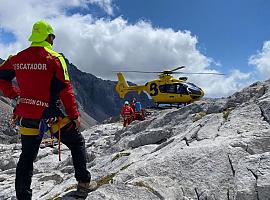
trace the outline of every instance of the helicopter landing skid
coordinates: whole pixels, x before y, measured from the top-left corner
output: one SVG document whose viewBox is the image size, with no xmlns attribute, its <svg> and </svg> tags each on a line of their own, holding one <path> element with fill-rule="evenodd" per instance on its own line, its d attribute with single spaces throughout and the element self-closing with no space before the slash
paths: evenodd
<svg viewBox="0 0 270 200">
<path fill-rule="evenodd" d="M 177 108 L 182 108 L 187 105 L 189 104 L 187 103 L 156 103 L 155 106 L 150 107 L 150 108 L 155 109 L 162 109 L 160 110 L 164 109 Z"/>
</svg>

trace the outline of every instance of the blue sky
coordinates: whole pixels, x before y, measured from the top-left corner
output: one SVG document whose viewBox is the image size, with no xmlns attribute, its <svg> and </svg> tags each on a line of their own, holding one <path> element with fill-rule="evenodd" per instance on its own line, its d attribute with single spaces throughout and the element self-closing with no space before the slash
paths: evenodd
<svg viewBox="0 0 270 200">
<path fill-rule="evenodd" d="M 54 50 L 61 52 L 74 64 L 83 71 L 91 73 L 103 79 L 116 80 L 116 75 L 111 71 L 134 70 L 161 71 L 183 65 L 188 67 L 182 72 L 213 72 L 226 73 L 226 76 L 208 76 L 188 75 L 189 80 L 204 89 L 207 97 L 220 97 L 230 95 L 256 81 L 270 79 L 270 28 L 269 24 L 270 14 L 270 1 L 266 0 L 125 0 L 32 0 L 16 1 L 0 0 L 0 50 L 0 58 L 6 59 L 10 54 L 15 54 L 30 45 L 27 39 L 31 33 L 32 24 L 41 19 L 47 20 L 55 29 L 56 37 L 54 44 Z M 125 74 L 127 80 L 139 84 L 143 84 L 147 81 L 157 77 L 151 74 Z"/>
<path fill-rule="evenodd" d="M 116 15 L 121 15 L 133 23 L 141 19 L 150 21 L 154 27 L 171 28 L 175 30 L 187 30 L 191 31 L 193 35 L 197 36 L 199 41 L 198 47 L 202 53 L 213 58 L 222 65 L 221 68 L 222 72 L 226 73 L 233 68 L 238 68 L 245 72 L 250 71 L 253 66 L 248 65 L 248 58 L 262 48 L 262 43 L 270 38 L 270 26 L 269 22 L 270 16 L 270 1 L 266 0 L 190 0 L 138 0 L 134 1 L 130 0 L 116 0 L 117 8 Z"/>
<path fill-rule="evenodd" d="M 16 39 L 14 35 L 10 32 L 3 29 L 2 30 L 0 26 L 0 41 L 4 43 L 4 44 L 8 44 L 16 41 Z"/>
</svg>

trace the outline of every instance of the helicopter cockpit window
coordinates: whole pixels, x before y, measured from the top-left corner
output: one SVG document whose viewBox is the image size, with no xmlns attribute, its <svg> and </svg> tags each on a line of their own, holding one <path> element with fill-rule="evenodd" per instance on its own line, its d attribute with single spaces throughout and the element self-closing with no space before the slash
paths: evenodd
<svg viewBox="0 0 270 200">
<path fill-rule="evenodd" d="M 187 88 L 182 84 L 176 84 L 176 89 L 177 87 L 176 92 L 178 94 L 188 94 Z"/>
<path fill-rule="evenodd" d="M 160 85 L 159 88 L 160 92 L 163 93 L 175 93 L 176 91 L 176 85 L 174 84 L 168 84 L 166 85 Z"/>
<path fill-rule="evenodd" d="M 184 94 L 188 94 L 188 93 L 186 88 L 187 87 L 182 84 L 176 83 L 178 84 L 174 84 L 160 85 L 159 88 L 160 92 L 163 93 L 169 93 Z"/>
<path fill-rule="evenodd" d="M 162 93 L 166 93 L 166 85 L 160 85 L 159 88 L 160 92 Z"/>
<path fill-rule="evenodd" d="M 185 83 L 196 88 L 198 88 L 196 85 L 190 82 L 187 82 Z"/>
<path fill-rule="evenodd" d="M 170 84 L 172 85 L 167 85 L 167 92 L 170 93 L 176 93 L 176 85 L 174 84 Z"/>
<path fill-rule="evenodd" d="M 185 85 L 187 85 L 188 88 L 198 91 L 200 91 L 200 88 L 195 85 L 195 84 L 188 82 L 186 82 Z"/>
</svg>

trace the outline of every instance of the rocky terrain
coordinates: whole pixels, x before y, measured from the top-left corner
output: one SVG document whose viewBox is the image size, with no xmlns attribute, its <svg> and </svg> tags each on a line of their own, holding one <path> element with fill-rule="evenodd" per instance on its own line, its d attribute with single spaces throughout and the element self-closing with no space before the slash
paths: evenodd
<svg viewBox="0 0 270 200">
<path fill-rule="evenodd" d="M 13 107 L 11 106 L 12 102 L 9 100 L 5 98 L 0 96 L 0 143 L 5 144 L 13 143 L 17 141 L 19 138 L 18 139 L 18 134 L 16 130 L 9 127 L 9 122 L 12 116 Z"/>
<path fill-rule="evenodd" d="M 115 123 L 96 125 L 81 133 L 85 136 L 88 158 L 88 166 L 92 175 L 92 179 L 97 181 L 100 187 L 85 199 L 136 200 L 228 200 L 270 200 L 270 115 L 270 81 L 258 82 L 227 98 L 203 100 L 179 109 L 153 110 L 147 110 L 152 114 L 143 121 L 135 121 L 127 128 L 123 128 L 120 122 Z M 58 162 L 57 147 L 40 149 L 39 155 L 35 162 L 35 170 L 32 183 L 33 191 L 33 199 L 48 200 L 55 199 L 74 199 L 67 196 L 76 186 L 70 153 L 67 148 L 63 146 L 62 161 Z M 15 168 L 20 152 L 20 147 L 18 143 L 0 145 L 0 160 L 0 199 L 14 199 L 14 190 Z"/>
</svg>

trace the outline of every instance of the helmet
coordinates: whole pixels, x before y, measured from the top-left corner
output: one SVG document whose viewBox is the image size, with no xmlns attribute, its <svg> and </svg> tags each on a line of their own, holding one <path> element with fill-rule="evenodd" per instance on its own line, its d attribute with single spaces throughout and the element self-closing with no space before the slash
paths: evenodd
<svg viewBox="0 0 270 200">
<path fill-rule="evenodd" d="M 33 25 L 32 32 L 32 33 L 28 40 L 32 42 L 40 42 L 45 41 L 49 34 L 53 34 L 54 36 L 54 31 L 51 25 L 46 22 L 47 21 L 42 20 L 37 22 Z"/>
<path fill-rule="evenodd" d="M 129 105 L 129 102 L 127 101 L 125 101 L 125 105 Z"/>
</svg>

